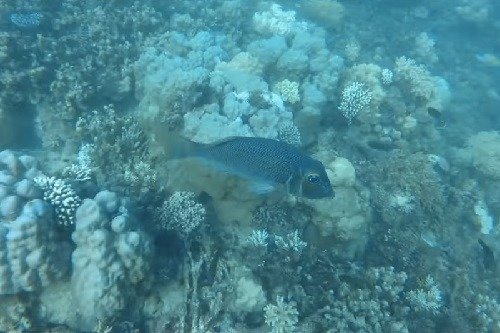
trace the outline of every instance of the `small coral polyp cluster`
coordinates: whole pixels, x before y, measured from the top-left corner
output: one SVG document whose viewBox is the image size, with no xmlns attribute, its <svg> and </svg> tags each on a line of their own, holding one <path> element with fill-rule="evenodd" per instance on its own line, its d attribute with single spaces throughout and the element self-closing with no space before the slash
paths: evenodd
<svg viewBox="0 0 500 333">
<path fill-rule="evenodd" d="M 104 2 L 69 0 L 53 2 L 18 0 L 0 3 L 0 14 L 8 20 L 0 22 L 0 302 L 0 332 L 70 331 L 75 332 L 336 332 L 497 332 L 500 326 L 499 271 L 500 135 L 493 126 L 476 131 L 489 109 L 486 101 L 499 101 L 489 73 L 478 67 L 464 68 L 477 46 L 472 40 L 466 52 L 442 40 L 456 31 L 457 22 L 477 32 L 498 30 L 493 0 L 461 1 L 450 12 L 450 5 L 430 0 L 419 2 L 322 0 L 284 1 L 118 1 Z M 255 195 L 249 180 L 218 165 L 208 165 L 179 150 L 183 139 L 207 145 L 233 136 L 258 137 L 287 142 L 322 163 L 336 196 L 312 200 L 276 191 L 267 195 Z M 476 54 L 482 66 L 498 67 L 498 58 Z M 497 43 L 489 33 L 480 33 L 485 39 L 480 45 Z M 472 94 L 463 82 L 479 87 Z"/>
</svg>

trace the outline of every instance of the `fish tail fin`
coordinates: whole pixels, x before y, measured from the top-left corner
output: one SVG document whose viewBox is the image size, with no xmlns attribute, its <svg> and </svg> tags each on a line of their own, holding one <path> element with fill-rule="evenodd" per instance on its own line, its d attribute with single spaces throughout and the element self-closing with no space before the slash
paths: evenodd
<svg viewBox="0 0 500 333">
<path fill-rule="evenodd" d="M 175 159 L 179 159 L 199 156 L 204 146 L 203 144 L 194 142 L 182 137 L 179 133 L 175 132 L 163 132 L 163 133 L 155 135 L 155 140 L 157 144 L 160 148 L 162 152 L 164 157 L 168 160 Z"/>
<path fill-rule="evenodd" d="M 201 143 L 194 142 L 180 136 L 172 137 L 170 143 L 171 146 L 169 152 L 166 156 L 170 159 L 177 159 L 200 156 L 202 152 L 205 145 Z"/>
</svg>

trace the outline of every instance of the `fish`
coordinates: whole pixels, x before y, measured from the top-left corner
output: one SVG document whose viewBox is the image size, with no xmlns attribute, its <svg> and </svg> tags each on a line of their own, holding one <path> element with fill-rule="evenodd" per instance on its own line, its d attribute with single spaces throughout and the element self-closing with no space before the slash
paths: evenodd
<svg viewBox="0 0 500 333">
<path fill-rule="evenodd" d="M 324 166 L 321 162 L 309 156 L 293 145 L 278 140 L 255 137 L 236 137 L 231 137 L 209 144 L 196 143 L 185 139 L 180 139 L 174 144 L 175 152 L 171 154 L 170 158 L 175 159 L 191 157 L 199 158 L 204 162 L 217 170 L 238 176 L 249 181 L 251 192 L 258 194 L 268 194 L 283 186 L 289 194 L 310 199 L 317 199 L 334 197 L 334 192 Z"/>
<path fill-rule="evenodd" d="M 486 53 L 482 54 L 476 54 L 475 56 L 477 61 L 478 61 L 488 66 L 495 67 L 499 67 L 500 65 L 500 57 L 495 54 L 489 53 Z"/>
<path fill-rule="evenodd" d="M 483 251 L 483 264 L 486 269 L 492 270 L 496 267 L 495 256 L 493 251 L 482 239 L 478 239 L 479 244 L 480 244 Z"/>
<path fill-rule="evenodd" d="M 9 19 L 12 24 L 18 27 L 23 28 L 30 28 L 39 26 L 43 17 L 42 13 L 36 12 L 25 12 L 27 13 L 19 12 L 14 12 L 9 14 Z"/>
<path fill-rule="evenodd" d="M 443 116 L 441 110 L 438 109 L 433 107 L 428 107 L 427 110 L 428 114 L 433 118 L 438 129 L 442 129 L 442 128 L 446 127 L 446 122 L 443 118 Z"/>
</svg>

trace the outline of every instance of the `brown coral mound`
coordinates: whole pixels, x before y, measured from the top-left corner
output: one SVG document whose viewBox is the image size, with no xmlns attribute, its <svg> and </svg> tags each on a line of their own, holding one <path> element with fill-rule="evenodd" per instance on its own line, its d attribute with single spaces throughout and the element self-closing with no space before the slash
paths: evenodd
<svg viewBox="0 0 500 333">
<path fill-rule="evenodd" d="M 338 30 L 342 27 L 344 21 L 345 13 L 345 9 L 343 5 L 337 1 L 331 0 L 308 0 L 303 2 L 302 7 L 302 12 L 310 19 L 326 28 Z"/>
</svg>

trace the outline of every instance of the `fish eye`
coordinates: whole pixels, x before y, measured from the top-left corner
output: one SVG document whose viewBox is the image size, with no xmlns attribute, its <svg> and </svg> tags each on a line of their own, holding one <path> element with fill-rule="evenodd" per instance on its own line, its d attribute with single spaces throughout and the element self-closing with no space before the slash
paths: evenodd
<svg viewBox="0 0 500 333">
<path fill-rule="evenodd" d="M 306 176 L 306 178 L 309 183 L 313 183 L 314 184 L 319 183 L 320 179 L 319 175 L 317 174 L 310 174 Z"/>
</svg>

